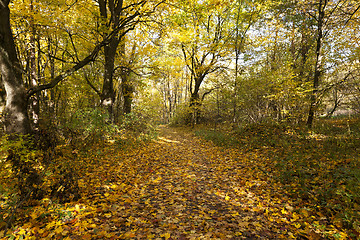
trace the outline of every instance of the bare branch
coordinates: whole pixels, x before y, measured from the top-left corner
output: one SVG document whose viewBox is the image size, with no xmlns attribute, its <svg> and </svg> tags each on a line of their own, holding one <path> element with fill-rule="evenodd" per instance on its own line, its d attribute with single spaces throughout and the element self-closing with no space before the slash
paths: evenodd
<svg viewBox="0 0 360 240">
<path fill-rule="evenodd" d="M 84 74 L 84 77 L 88 85 L 97 93 L 100 98 L 102 95 L 101 91 L 98 90 L 92 83 L 89 78 L 88 74 L 84 71 L 83 70 Z"/>
<path fill-rule="evenodd" d="M 359 6 L 355 9 L 353 13 L 351 13 L 349 18 L 347 20 L 344 25 L 344 27 L 350 22 L 352 18 L 355 14 L 360 8 L 360 3 Z"/>
</svg>

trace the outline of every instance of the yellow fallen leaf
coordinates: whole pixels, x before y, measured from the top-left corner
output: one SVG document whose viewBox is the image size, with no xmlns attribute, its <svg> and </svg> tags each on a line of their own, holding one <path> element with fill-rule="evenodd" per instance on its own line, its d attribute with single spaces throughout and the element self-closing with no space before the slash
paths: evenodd
<svg viewBox="0 0 360 240">
<path fill-rule="evenodd" d="M 160 176 L 156 179 L 152 181 L 155 183 L 159 183 L 162 179 L 162 177 Z"/>
<path fill-rule="evenodd" d="M 300 218 L 298 214 L 294 213 L 293 213 L 291 221 L 295 221 L 299 219 Z"/>
<path fill-rule="evenodd" d="M 151 239 L 155 238 L 155 234 L 148 234 L 147 237 L 147 239 Z"/>
<path fill-rule="evenodd" d="M 134 232 L 130 231 L 129 231 L 125 233 L 124 236 L 126 238 L 132 238 L 136 236 Z"/>
<path fill-rule="evenodd" d="M 62 226 L 60 226 L 56 228 L 55 231 L 56 234 L 59 234 L 63 232 L 63 230 Z"/>
<path fill-rule="evenodd" d="M 241 215 L 237 212 L 230 214 L 234 217 Z"/>
<path fill-rule="evenodd" d="M 309 217 L 309 213 L 306 209 L 302 209 L 301 208 L 300 213 L 306 217 Z"/>
<path fill-rule="evenodd" d="M 46 225 L 46 229 L 50 229 L 54 227 L 55 226 L 55 222 L 53 221 L 51 222 Z"/>
<path fill-rule="evenodd" d="M 166 240 L 170 238 L 171 236 L 171 234 L 170 233 L 166 233 L 162 235 Z"/>
<path fill-rule="evenodd" d="M 106 233 L 104 236 L 109 239 L 110 238 L 114 237 L 115 235 L 115 233 L 113 232 L 109 232 L 111 233 Z"/>
<path fill-rule="evenodd" d="M 35 212 L 31 213 L 30 215 L 32 219 L 36 219 L 38 216 L 39 215 Z"/>
<path fill-rule="evenodd" d="M 16 234 L 21 235 L 22 235 L 26 234 L 26 230 L 22 228 L 21 227 L 18 233 Z"/>
<path fill-rule="evenodd" d="M 75 206 L 75 210 L 78 212 L 80 212 L 80 207 L 77 203 Z"/>
<path fill-rule="evenodd" d="M 96 228 L 97 225 L 96 224 L 92 224 L 87 227 L 91 228 Z"/>
</svg>

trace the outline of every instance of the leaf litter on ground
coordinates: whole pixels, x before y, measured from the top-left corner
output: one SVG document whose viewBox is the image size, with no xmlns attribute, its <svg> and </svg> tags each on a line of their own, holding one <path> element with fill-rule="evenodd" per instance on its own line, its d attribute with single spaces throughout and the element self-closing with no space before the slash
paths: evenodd
<svg viewBox="0 0 360 240">
<path fill-rule="evenodd" d="M 185 239 L 321 239 L 337 235 L 337 239 L 347 239 L 346 233 L 336 226 L 329 224 L 327 218 L 296 202 L 285 194 L 283 186 L 274 179 L 266 157 L 254 151 L 245 153 L 238 149 L 219 147 L 210 142 L 196 137 L 187 130 L 162 126 L 159 138 L 140 147 L 124 150 L 112 145 L 91 151 L 86 155 L 81 156 L 82 167 L 79 182 L 82 199 L 64 204 L 57 204 L 46 198 L 38 205 L 31 208 L 10 235 L 12 239 Z"/>
</svg>

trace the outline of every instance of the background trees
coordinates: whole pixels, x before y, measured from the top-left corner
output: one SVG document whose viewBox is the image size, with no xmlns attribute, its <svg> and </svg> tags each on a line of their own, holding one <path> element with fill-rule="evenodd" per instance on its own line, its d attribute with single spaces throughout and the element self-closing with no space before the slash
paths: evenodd
<svg viewBox="0 0 360 240">
<path fill-rule="evenodd" d="M 200 89 L 207 76 L 211 74 L 219 71 L 226 66 L 225 60 L 229 53 L 226 44 L 230 39 L 229 28 L 230 20 L 228 14 L 230 7 L 229 3 L 218 1 L 214 2 L 210 1 L 204 1 L 200 3 L 190 1 L 184 2 L 180 7 L 177 14 L 175 14 L 171 20 L 172 24 L 171 26 L 174 30 L 170 35 L 173 39 L 173 43 L 177 48 L 181 49 L 183 60 L 189 73 L 190 80 L 188 89 L 190 94 L 189 105 L 192 109 L 193 120 L 195 123 L 199 120 L 200 108 L 201 102 L 206 95 L 210 93 L 209 91 L 204 92 L 200 97 Z"/>
<path fill-rule="evenodd" d="M 12 18 L 7 14 L 10 1 L 5 1 L 2 8 L 2 36 L 10 34 L 10 22 L 6 25 L 6 19 L 11 19 L 15 42 L 3 42 L 3 51 L 9 51 L 3 56 L 2 81 L 6 83 L 11 77 L 4 77 L 11 72 L 18 80 L 11 84 L 4 84 L 4 88 L 9 95 L 7 103 L 18 107 L 6 107 L 8 113 L 7 130 L 26 133 L 30 123 L 35 129 L 44 117 L 52 119 L 67 119 L 76 108 L 106 106 L 110 121 L 118 121 L 122 114 L 128 114 L 137 101 L 135 85 L 158 86 L 163 108 L 162 119 L 167 122 L 180 112 L 189 112 L 187 122 L 195 123 L 201 120 L 201 108 L 216 120 L 233 121 L 237 125 L 244 121 L 258 121 L 269 118 L 276 121 L 305 122 L 310 127 L 315 116 L 325 113 L 325 109 L 333 107 L 334 111 L 343 103 L 357 102 L 357 95 L 354 83 L 357 78 L 357 31 L 359 4 L 355 1 L 300 1 L 296 2 L 280 1 L 207 1 L 195 2 L 180 1 L 176 6 L 158 1 L 80 1 L 70 5 L 64 2 L 52 2 L 29 0 L 27 4 L 11 3 Z M 13 62 L 8 67 L 21 70 L 5 70 L 6 56 Z M 202 106 L 202 100 L 208 97 L 207 106 Z M 19 123 L 20 119 L 29 119 L 29 123 Z M 17 118 L 10 116 L 19 115 L 21 110 L 24 117 Z M 10 95 L 16 92 L 22 92 L 20 97 Z M 67 83 L 59 85 L 66 77 Z M 26 117 L 29 110 L 30 118 Z"/>
</svg>

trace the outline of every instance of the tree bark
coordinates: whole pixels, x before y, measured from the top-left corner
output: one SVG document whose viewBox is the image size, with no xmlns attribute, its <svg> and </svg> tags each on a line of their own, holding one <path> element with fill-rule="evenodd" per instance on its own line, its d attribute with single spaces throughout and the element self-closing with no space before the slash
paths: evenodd
<svg viewBox="0 0 360 240">
<path fill-rule="evenodd" d="M 321 69 L 322 65 L 321 52 L 323 37 L 323 29 L 325 14 L 325 8 L 327 4 L 327 0 L 320 0 L 319 3 L 318 10 L 317 29 L 316 50 L 316 60 L 314 70 L 313 86 L 313 90 L 311 95 L 310 100 L 311 101 L 308 115 L 307 124 L 308 128 L 312 128 L 313 122 L 315 115 L 316 109 L 317 95 L 321 74 Z"/>
<path fill-rule="evenodd" d="M 30 122 L 27 111 L 27 103 L 26 92 L 23 84 L 22 75 L 22 70 L 20 62 L 17 56 L 17 54 L 13 36 L 10 25 L 10 11 L 8 5 L 10 0 L 0 1 L 0 70 L 6 93 L 5 118 L 5 132 L 8 134 L 27 134 L 31 132 Z"/>
<path fill-rule="evenodd" d="M 4 110 L 6 102 L 6 95 L 5 88 L 2 81 L 1 76 L 0 74 L 0 116 L 1 116 Z M 1 129 L 0 131 L 1 133 Z"/>
<path fill-rule="evenodd" d="M 129 80 L 129 75 L 128 77 L 126 73 L 124 74 L 122 74 L 121 80 L 122 78 L 121 88 L 124 101 L 123 104 L 123 110 L 124 114 L 128 114 L 131 113 L 132 108 L 133 92 L 133 88 L 130 81 Z"/>
<path fill-rule="evenodd" d="M 116 38 L 114 38 L 109 45 L 104 47 L 105 62 L 104 65 L 104 76 L 103 87 L 101 97 L 101 104 L 105 107 L 106 107 L 109 114 L 110 119 L 113 119 L 113 106 L 115 99 L 115 95 L 113 83 L 113 77 L 115 62 L 115 58 L 117 47 L 120 41 Z"/>
<path fill-rule="evenodd" d="M 202 82 L 203 82 L 205 75 L 202 75 L 194 79 L 195 84 L 194 85 L 193 91 L 191 93 L 190 98 L 190 102 L 189 104 L 191 112 L 190 113 L 190 122 L 188 123 L 194 124 L 192 125 L 199 123 L 200 117 L 200 112 L 201 100 L 199 94 L 200 87 Z"/>
<path fill-rule="evenodd" d="M 113 107 L 115 100 L 115 94 L 114 89 L 113 78 L 115 62 L 115 58 L 118 46 L 123 36 L 114 35 L 109 44 L 104 47 L 104 55 L 105 59 L 104 66 L 104 76 L 103 87 L 101 97 L 101 103 L 107 110 L 109 114 L 110 120 L 113 121 L 113 113 L 114 115 Z M 110 16 L 110 21 L 112 28 L 118 26 L 120 21 L 120 17 L 122 14 L 123 1 L 108 0 L 110 1 L 100 0 L 99 5 L 100 14 L 103 20 L 106 21 L 109 10 Z"/>
<path fill-rule="evenodd" d="M 30 39 L 28 57 L 29 73 L 29 87 L 32 88 L 37 86 L 38 84 L 37 64 L 36 57 L 36 43 L 37 43 L 36 39 L 37 33 L 33 17 L 30 20 Z M 29 109 L 31 121 L 36 129 L 39 125 L 40 111 L 40 94 L 36 93 L 29 99 L 30 109 Z M 34 12 L 34 5 L 32 0 L 30 3 L 30 11 Z"/>
<path fill-rule="evenodd" d="M 130 70 L 127 68 L 131 66 L 131 61 L 128 62 L 130 63 L 125 63 L 127 62 L 126 49 L 126 41 L 125 37 L 123 37 L 120 45 L 119 54 L 121 56 L 123 65 L 128 65 L 128 67 L 122 66 L 120 73 L 121 79 L 121 91 L 123 99 L 123 114 L 127 114 L 131 113 L 134 89 L 130 76 Z M 132 59 L 135 49 L 135 45 L 134 44 L 132 55 L 128 58 Z"/>
</svg>

